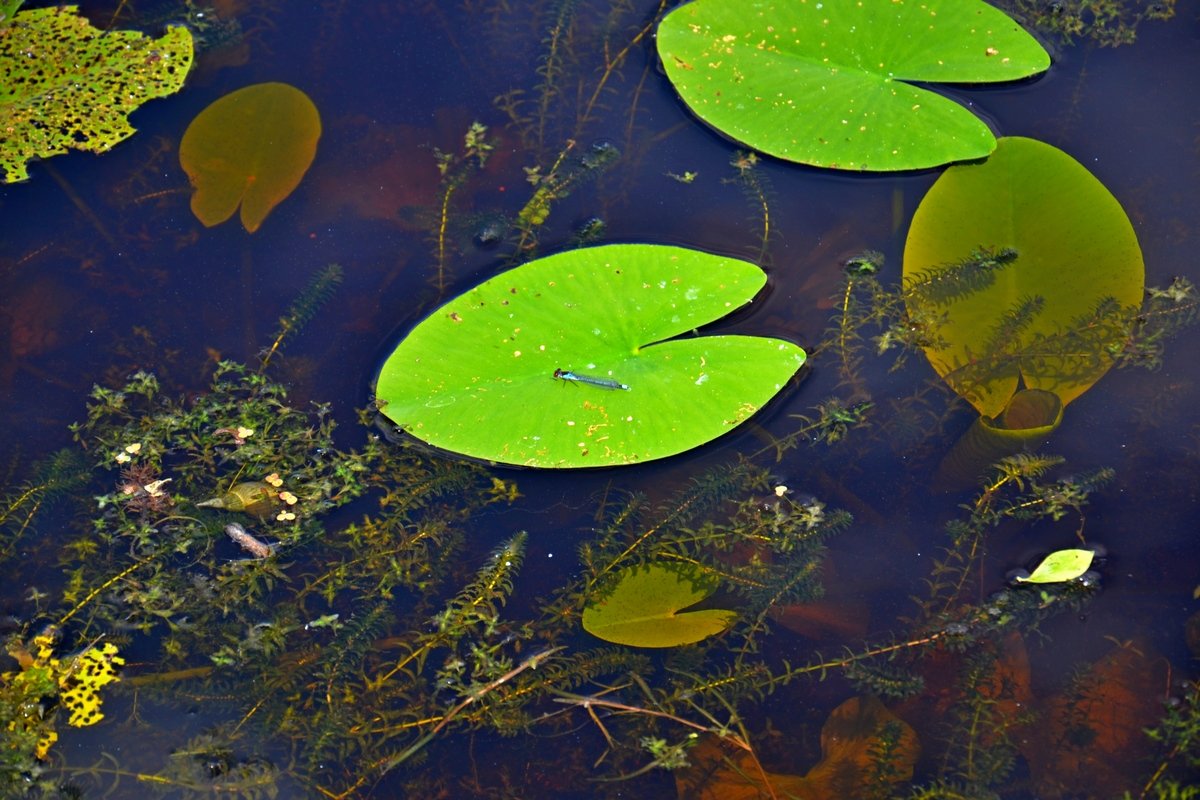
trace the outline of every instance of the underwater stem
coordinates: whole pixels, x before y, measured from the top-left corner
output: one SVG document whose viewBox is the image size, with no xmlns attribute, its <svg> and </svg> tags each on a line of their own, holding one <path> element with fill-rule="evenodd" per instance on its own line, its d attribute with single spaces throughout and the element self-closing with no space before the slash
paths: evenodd
<svg viewBox="0 0 1200 800">
<path fill-rule="evenodd" d="M 117 582 L 123 579 L 142 566 L 149 562 L 142 561 L 135 563 L 111 578 L 101 585 L 95 588 L 73 608 L 65 615 L 57 623 L 60 628 L 70 619 L 92 600 L 101 593 Z"/>
</svg>

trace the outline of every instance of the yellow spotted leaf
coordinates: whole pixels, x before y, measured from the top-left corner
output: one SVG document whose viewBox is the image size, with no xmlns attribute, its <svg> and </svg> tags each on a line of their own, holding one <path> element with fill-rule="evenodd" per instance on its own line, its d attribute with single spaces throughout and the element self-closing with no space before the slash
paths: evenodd
<svg viewBox="0 0 1200 800">
<path fill-rule="evenodd" d="M 157 39 L 135 31 L 103 30 L 92 26 L 73 4 L 20 11 L 0 29 L 0 183 L 12 183 L 28 179 L 27 162 L 77 150 L 104 153 L 136 132 L 126 117 L 149 99 L 167 96 L 180 90 L 193 62 L 193 38 L 187 27 L 173 26 Z"/>
<path fill-rule="evenodd" d="M 49 730 L 39 739 L 35 747 L 34 752 L 37 759 L 44 760 L 53 744 L 57 742 L 58 736 L 57 731 Z"/>
<path fill-rule="evenodd" d="M 72 712 L 68 724 L 78 727 L 90 726 L 103 719 L 99 689 L 119 679 L 115 668 L 125 663 L 124 659 L 117 655 L 117 647 L 110 642 L 99 646 L 91 648 L 76 656 L 69 669 L 65 671 L 59 679 L 61 702 Z"/>
</svg>

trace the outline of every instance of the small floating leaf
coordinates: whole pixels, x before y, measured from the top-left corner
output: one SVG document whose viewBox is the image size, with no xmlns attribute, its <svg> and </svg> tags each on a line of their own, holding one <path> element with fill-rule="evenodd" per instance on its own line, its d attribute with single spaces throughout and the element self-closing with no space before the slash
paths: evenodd
<svg viewBox="0 0 1200 800">
<path fill-rule="evenodd" d="M 9 22 L 0 17 L 0 169 L 7 184 L 28 179 L 26 162 L 35 158 L 45 158 L 75 149 L 101 153 L 135 133 L 126 116 L 148 100 L 178 92 L 193 62 L 192 34 L 183 26 L 171 27 L 157 40 L 135 31 L 100 31 L 78 14 L 76 5 L 19 11 Z M 5 3 L 3 9 L 10 10 L 20 3 Z"/>
<path fill-rule="evenodd" d="M 1089 569 L 1095 554 L 1092 550 L 1080 549 L 1068 549 L 1054 552 L 1047 556 L 1027 578 L 1016 577 L 1016 581 L 1024 583 L 1050 583 L 1070 581 L 1081 576 Z"/>
<path fill-rule="evenodd" d="M 987 156 L 995 147 L 995 139 L 985 123 L 961 105 L 911 83 L 981 83 L 1013 80 L 1040 73 L 1050 66 L 1047 52 L 1013 20 L 980 0 L 931 0 L 924 2 L 885 0 L 806 2 L 792 0 L 694 0 L 668 14 L 658 28 L 657 47 L 668 77 L 690 109 L 719 131 L 758 150 L 788 160 L 830 168 L 879 171 L 913 169 Z"/>
<path fill-rule="evenodd" d="M 755 264 L 677 247 L 631 244 L 579 249 L 543 258 L 498 275 L 446 304 L 414 328 L 383 364 L 376 387 L 383 413 L 413 435 L 437 447 L 501 463 L 558 468 L 628 464 L 671 456 L 715 439 L 745 421 L 779 391 L 806 360 L 803 349 L 780 339 L 734 335 L 674 338 L 720 318 L 750 301 L 766 282 L 766 275 Z"/>
<path fill-rule="evenodd" d="M 624 570 L 610 595 L 587 606 L 581 616 L 584 630 L 606 641 L 638 647 L 671 647 L 697 642 L 720 632 L 730 625 L 737 615 L 735 611 L 716 609 L 678 613 L 683 609 L 709 596 L 718 587 L 716 582 L 692 566 L 671 563 L 642 565 Z"/>
<path fill-rule="evenodd" d="M 190 124 L 180 144 L 180 161 L 194 188 L 191 205 L 194 214 L 205 225 L 211 227 L 229 219 L 240 204 L 242 224 L 248 232 L 255 232 L 269 213 L 296 188 L 314 159 L 321 130 L 320 114 L 307 95 L 292 86 L 281 83 L 264 83 L 247 87 L 224 96 L 207 107 Z"/>
</svg>

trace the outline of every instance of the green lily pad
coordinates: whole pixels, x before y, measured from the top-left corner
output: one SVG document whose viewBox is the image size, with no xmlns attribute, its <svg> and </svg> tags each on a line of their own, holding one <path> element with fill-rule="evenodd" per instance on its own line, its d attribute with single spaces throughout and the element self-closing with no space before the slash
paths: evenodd
<svg viewBox="0 0 1200 800">
<path fill-rule="evenodd" d="M 802 348 L 781 339 L 733 335 L 676 338 L 747 304 L 765 284 L 766 276 L 755 264 L 678 247 L 626 244 L 573 250 L 533 261 L 497 276 L 453 299 L 415 327 L 383 364 L 376 386 L 383 413 L 409 433 L 439 448 L 501 463 L 540 467 L 591 467 L 638 463 L 677 454 L 719 437 L 748 419 L 785 385 L 806 359 Z M 559 370 L 594 381 L 555 379 Z"/>
<path fill-rule="evenodd" d="M 1013 20 L 980 0 L 824 0 L 695 0 L 666 15 L 658 28 L 657 47 L 668 77 L 690 110 L 721 132 L 756 149 L 783 159 L 829 168 L 877 171 L 916 169 L 987 156 L 996 143 L 986 124 L 960 104 L 904 81 L 971 83 L 1009 81 L 1040 73 L 1051 63 L 1045 50 Z"/>
<path fill-rule="evenodd" d="M 1030 583 L 1049 583 L 1070 581 L 1083 575 L 1090 567 L 1095 554 L 1092 550 L 1080 549 L 1068 549 L 1050 553 L 1028 577 L 1016 577 L 1017 582 Z"/>
<path fill-rule="evenodd" d="M 1065 406 L 1088 389 L 1113 365 L 1109 349 L 1125 337 L 1124 315 L 1140 305 L 1144 289 L 1144 266 L 1134 229 L 1117 200 L 1086 168 L 1058 149 L 1030 138 L 1000 138 L 996 152 L 983 163 L 951 166 L 932 186 L 915 213 L 906 242 L 903 270 L 910 315 L 929 317 L 931 310 L 945 317 L 936 332 L 941 341 L 923 349 L 936 372 L 984 416 L 997 417 L 1024 381 L 1024 387 L 1054 392 Z M 981 248 L 1014 249 L 1016 261 L 975 281 L 966 292 L 943 291 L 941 299 L 930 300 L 934 293 L 912 291 L 912 286 L 954 287 L 953 265 Z"/>
<path fill-rule="evenodd" d="M 20 11 L 0 26 L 0 132 L 0 169 L 7 184 L 28 179 L 27 162 L 35 158 L 45 158 L 75 149 L 101 153 L 135 133 L 126 116 L 147 100 L 179 91 L 193 62 L 193 39 L 187 27 L 173 26 L 157 40 L 135 31 L 100 31 L 78 14 L 76 5 Z M 18 4 L 5 4 L 8 12 Z"/>
<path fill-rule="evenodd" d="M 638 647 L 672 647 L 696 642 L 721 632 L 731 624 L 738 614 L 732 610 L 712 609 L 679 613 L 683 609 L 706 598 L 716 590 L 718 583 L 688 564 L 656 563 L 629 568 L 620 573 L 618 583 L 608 596 L 585 607 L 582 617 L 583 628 L 596 637 L 615 643 Z"/>
</svg>

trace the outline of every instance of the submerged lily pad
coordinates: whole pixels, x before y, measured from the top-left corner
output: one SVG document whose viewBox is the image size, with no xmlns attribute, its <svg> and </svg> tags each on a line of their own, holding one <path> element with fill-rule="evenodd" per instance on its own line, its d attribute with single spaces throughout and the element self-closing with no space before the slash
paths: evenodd
<svg viewBox="0 0 1200 800">
<path fill-rule="evenodd" d="M 657 47 L 668 77 L 692 112 L 721 132 L 760 151 L 788 160 L 830 168 L 878 171 L 914 169 L 987 156 L 996 144 L 986 124 L 963 106 L 909 82 L 989 83 L 1023 78 L 1047 70 L 1050 60 L 1044 49 L 1012 19 L 980 0 L 825 0 L 693 0 L 667 15 L 658 28 Z"/>
<path fill-rule="evenodd" d="M 983 163 L 949 167 L 929 190 L 914 215 L 906 243 L 903 270 L 910 315 L 929 318 L 936 313 L 944 317 L 936 332 L 940 341 L 923 349 L 934 370 L 957 392 L 988 418 L 1000 415 L 1023 381 L 1025 387 L 1053 392 L 1067 405 L 1093 385 L 1112 365 L 1110 349 L 1125 337 L 1124 319 L 1141 303 L 1144 287 L 1143 259 L 1132 225 L 1117 200 L 1086 168 L 1057 148 L 1030 138 L 1000 138 L 996 152 Z M 1015 262 L 986 274 L 964 277 L 951 266 L 983 248 L 1015 249 Z M 917 286 L 937 287 L 939 292 L 913 291 Z"/>
<path fill-rule="evenodd" d="M 499 275 L 452 300 L 416 326 L 382 365 L 376 392 L 384 414 L 414 436 L 440 448 L 501 463 L 541 467 L 590 467 L 637 463 L 681 453 L 720 436 L 745 421 L 779 391 L 806 360 L 803 349 L 781 339 L 731 335 L 673 338 L 705 325 L 748 303 L 765 284 L 766 276 L 755 264 L 678 247 L 628 244 L 579 249 L 539 259 Z M 558 370 L 600 382 L 555 379 Z"/>
<path fill-rule="evenodd" d="M 939 465 L 934 484 L 938 490 L 950 491 L 974 486 L 992 470 L 992 466 L 1001 459 L 1022 452 L 1036 452 L 1060 425 L 1063 417 L 1063 402 L 1055 393 L 1036 389 L 1028 389 L 1016 392 L 998 417 L 980 416 L 955 444 Z"/>
<path fill-rule="evenodd" d="M 192 34 L 183 26 L 171 27 L 157 40 L 135 31 L 101 31 L 77 14 L 77 5 L 18 11 L 10 20 L 0 17 L 0 169 L 7 184 L 28 179 L 27 162 L 35 158 L 45 158 L 74 149 L 102 153 L 135 133 L 126 116 L 148 100 L 178 92 L 193 62 Z M 6 3 L 2 10 L 9 12 L 20 3 Z"/>
<path fill-rule="evenodd" d="M 319 113 L 307 94 L 284 83 L 264 83 L 246 87 L 219 98 L 202 111 L 187 128 L 180 145 L 180 161 L 194 187 L 191 205 L 194 214 L 207 227 L 228 220 L 241 204 L 241 222 L 248 232 L 255 232 L 269 213 L 296 188 L 314 159 L 321 130 Z"/>
<path fill-rule="evenodd" d="M 729 626 L 737 616 L 736 611 L 713 609 L 679 613 L 684 609 L 706 598 L 716 590 L 717 583 L 689 564 L 659 563 L 628 568 L 620 574 L 618 583 L 608 596 L 585 607 L 582 617 L 583 628 L 596 637 L 615 643 L 638 647 L 671 647 L 697 642 L 720 632 Z"/>
</svg>

